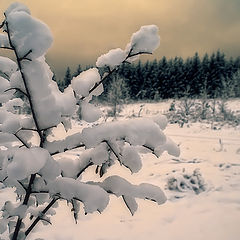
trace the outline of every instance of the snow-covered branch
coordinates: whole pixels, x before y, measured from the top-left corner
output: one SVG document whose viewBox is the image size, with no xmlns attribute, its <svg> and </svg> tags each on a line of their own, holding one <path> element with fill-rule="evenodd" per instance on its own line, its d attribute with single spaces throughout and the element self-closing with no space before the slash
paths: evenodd
<svg viewBox="0 0 240 240">
<path fill-rule="evenodd" d="M 122 165 L 130 169 L 131 173 L 137 173 L 142 167 L 142 160 L 138 151 L 139 147 L 145 147 L 158 157 L 165 151 L 175 156 L 179 155 L 179 148 L 172 140 L 165 136 L 163 131 L 167 124 L 166 118 L 158 115 L 154 118 L 136 119 L 116 122 L 102 123 L 96 122 L 101 116 L 101 111 L 91 103 L 92 96 L 98 96 L 104 91 L 102 83 L 116 71 L 121 64 L 134 62 L 141 54 L 151 54 L 159 46 L 160 40 L 158 33 L 158 27 L 154 25 L 142 26 L 140 30 L 133 34 L 125 49 L 113 49 L 99 57 L 96 62 L 96 67 L 84 71 L 72 79 L 71 83 L 62 93 L 59 89 L 57 83 L 53 81 L 53 74 L 45 59 L 45 54 L 53 42 L 53 38 L 50 30 L 46 24 L 31 16 L 30 10 L 23 4 L 13 2 L 5 12 L 5 19 L 0 26 L 3 32 L 0 36 L 0 48 L 12 49 L 16 57 L 16 62 L 0 56 L 0 181 L 5 188 L 14 187 L 19 202 L 6 201 L 2 209 L 3 213 L 0 220 L 0 234 L 9 230 L 9 239 L 14 240 L 25 239 L 39 222 L 51 223 L 48 215 L 55 214 L 54 207 L 57 200 L 65 200 L 71 203 L 75 220 L 77 221 L 79 210 L 79 202 L 83 203 L 85 213 L 102 212 L 107 206 L 109 202 L 109 194 L 120 195 L 133 216 L 138 207 L 136 198 L 152 200 L 159 204 L 163 204 L 167 199 L 159 187 L 148 184 L 133 185 L 119 176 L 111 176 L 100 182 L 82 182 L 82 175 L 94 165 L 96 166 L 96 173 L 102 177 L 111 166 L 117 161 Z M 57 141 L 53 129 L 63 125 L 66 132 L 72 127 L 71 120 L 76 111 L 80 112 L 82 130 Z M 19 115 L 17 110 L 23 109 L 25 105 L 29 106 L 31 113 L 27 115 Z M 69 151 L 75 149 L 75 158 L 69 159 L 64 152 Z M 100 74 L 100 68 L 108 69 L 106 73 Z M 89 126 L 84 122 L 95 123 Z"/>
</svg>

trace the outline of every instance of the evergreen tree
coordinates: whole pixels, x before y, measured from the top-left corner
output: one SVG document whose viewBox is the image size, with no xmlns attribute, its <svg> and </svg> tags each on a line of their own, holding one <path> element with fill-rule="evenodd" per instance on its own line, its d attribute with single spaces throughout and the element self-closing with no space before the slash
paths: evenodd
<svg viewBox="0 0 240 240">
<path fill-rule="evenodd" d="M 74 72 L 73 77 L 75 77 L 79 75 L 82 71 L 81 65 L 79 64 L 77 68 L 76 72 Z"/>
<path fill-rule="evenodd" d="M 65 88 L 70 84 L 72 79 L 71 72 L 70 68 L 68 66 L 67 68 L 64 79 L 64 88 Z"/>
</svg>

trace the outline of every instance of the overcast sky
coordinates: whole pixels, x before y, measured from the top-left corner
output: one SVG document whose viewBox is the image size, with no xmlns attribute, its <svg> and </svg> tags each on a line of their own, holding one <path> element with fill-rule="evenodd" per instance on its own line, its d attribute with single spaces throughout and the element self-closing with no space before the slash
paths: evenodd
<svg viewBox="0 0 240 240">
<path fill-rule="evenodd" d="M 98 56 L 113 48 L 125 48 L 133 32 L 136 32 L 142 25 L 155 24 L 159 27 L 161 40 L 160 46 L 149 60 L 155 58 L 159 59 L 163 56 L 171 57 L 180 56 L 184 58 L 191 56 L 197 51 L 201 55 L 207 52 L 210 54 L 219 49 L 227 54 L 225 55 L 235 57 L 240 55 L 240 0 L 22 0 L 21 2 L 26 4 L 30 8 L 32 15 L 40 19 L 48 25 L 52 31 L 54 38 L 54 43 L 47 55 L 48 62 L 57 73 L 57 76 L 65 72 L 68 65 L 74 70 L 78 64 L 94 64 Z M 11 0 L 0 0 L 0 12 L 1 16 L 10 3 L 15 2 Z"/>
</svg>

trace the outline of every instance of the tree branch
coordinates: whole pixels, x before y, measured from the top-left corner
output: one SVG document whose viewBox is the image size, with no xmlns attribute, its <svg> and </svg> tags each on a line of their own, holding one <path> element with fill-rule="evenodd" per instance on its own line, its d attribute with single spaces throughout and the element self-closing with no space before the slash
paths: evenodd
<svg viewBox="0 0 240 240">
<path fill-rule="evenodd" d="M 155 150 L 150 147 L 145 145 L 142 145 L 143 147 L 151 151 L 151 153 L 157 157 L 158 158 L 160 157 L 153 151 Z"/>
<path fill-rule="evenodd" d="M 26 91 L 26 92 L 29 97 L 28 96 L 30 106 L 32 113 L 33 119 L 35 123 L 39 137 L 40 137 L 40 147 L 42 147 L 44 140 L 38 121 L 34 107 L 32 98 L 30 94 L 28 83 L 25 76 L 23 71 L 22 69 L 21 58 L 19 58 L 17 51 L 11 40 L 10 32 L 9 28 L 8 23 L 9 22 L 5 21 L 6 26 L 6 30 L 8 37 L 10 46 L 11 46 L 15 54 L 17 61 L 18 66 L 21 74 L 22 78 Z M 6 18 L 6 13 L 5 16 Z"/>
<path fill-rule="evenodd" d="M 82 169 L 81 170 L 77 175 L 77 178 L 89 167 L 93 165 L 93 162 L 90 162 Z"/>
<path fill-rule="evenodd" d="M 25 142 L 22 138 L 17 135 L 18 132 L 17 131 L 14 135 L 22 144 L 23 142 L 23 144 L 26 148 L 30 148 L 30 145 L 29 147 L 28 143 Z M 18 129 L 18 131 L 19 131 L 19 130 Z"/>
<path fill-rule="evenodd" d="M 0 70 L 0 77 L 2 74 L 2 76 L 7 78 L 8 81 L 10 79 L 9 75 L 5 73 Z M 4 93 L 6 91 L 5 89 Z"/>
<path fill-rule="evenodd" d="M 116 68 L 114 68 L 108 72 L 109 73 L 102 77 L 104 78 L 100 79 L 102 80 L 98 82 L 90 89 L 89 94 L 90 94 L 102 83 L 111 75 L 113 74 L 111 73 L 113 73 L 117 70 L 117 66 Z M 81 97 L 80 100 L 83 100 L 87 97 Z"/>
<path fill-rule="evenodd" d="M 76 149 L 81 147 L 85 147 L 85 145 L 80 143 L 79 145 L 69 148 L 64 148 L 63 151 L 56 151 L 52 153 L 50 153 L 51 156 L 62 153 L 68 151 Z"/>
<path fill-rule="evenodd" d="M 108 146 L 110 149 L 114 154 L 118 160 L 120 164 L 121 165 L 122 165 L 121 154 L 116 152 L 113 148 L 110 142 L 106 140 L 102 141 L 105 142 Z"/>
<path fill-rule="evenodd" d="M 32 186 L 33 183 L 35 179 L 36 175 L 37 174 L 32 174 L 30 178 L 29 184 L 27 190 L 26 189 L 26 193 L 23 203 L 23 205 L 27 205 L 28 203 L 29 198 L 31 194 Z M 17 240 L 19 231 L 20 231 L 20 229 L 22 222 L 23 219 L 19 217 L 18 218 L 17 223 L 15 229 L 12 239 L 13 240 Z"/>
<path fill-rule="evenodd" d="M 5 92 L 12 90 L 16 90 L 20 92 L 26 96 L 28 99 L 29 97 L 29 95 L 20 89 L 18 88 L 13 88 L 15 87 L 11 88 L 10 88 L 4 91 Z"/>
<path fill-rule="evenodd" d="M 13 48 L 4 46 L 0 46 L 1 49 L 13 50 Z"/>
<path fill-rule="evenodd" d="M 21 61 L 25 59 L 26 60 L 33 61 L 30 59 L 26 57 L 31 53 L 32 53 L 32 50 L 30 49 L 23 57 L 19 58 L 19 61 Z"/>
<path fill-rule="evenodd" d="M 110 76 L 118 69 L 118 66 L 117 66 L 111 70 L 108 66 L 109 72 L 104 76 L 103 77 L 103 78 L 90 89 L 89 94 L 91 93 L 102 83 Z M 133 48 L 131 48 L 127 56 L 123 62 L 122 60 L 122 63 L 120 65 L 124 63 L 128 63 L 127 59 L 138 55 L 147 54 L 153 54 L 149 52 L 144 52 L 144 51 L 132 54 Z M 80 100 L 83 100 L 87 97 L 81 97 Z"/>
<path fill-rule="evenodd" d="M 25 232 L 25 236 L 28 236 L 29 234 L 32 230 L 37 224 L 41 219 L 42 221 L 42 216 L 52 207 L 59 198 L 60 197 L 54 197 L 51 201 L 40 214 L 41 216 L 38 216 L 28 228 Z"/>
</svg>

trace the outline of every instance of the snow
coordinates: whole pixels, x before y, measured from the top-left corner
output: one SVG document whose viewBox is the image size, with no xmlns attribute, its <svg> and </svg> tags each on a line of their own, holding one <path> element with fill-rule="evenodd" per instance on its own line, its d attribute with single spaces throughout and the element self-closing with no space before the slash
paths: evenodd
<svg viewBox="0 0 240 240">
<path fill-rule="evenodd" d="M 87 122 L 92 123 L 90 122 L 94 122 L 96 121 L 101 117 L 102 113 L 100 109 L 92 104 L 89 103 L 85 101 L 81 103 L 81 119 L 86 121 Z"/>
<path fill-rule="evenodd" d="M 11 74 L 14 74 L 12 73 L 16 72 L 17 68 L 17 64 L 13 61 L 10 59 L 9 58 L 0 56 L 0 73 L 4 73 L 5 75 L 5 77 L 10 78 Z"/>
<path fill-rule="evenodd" d="M 105 140 L 109 141 L 113 140 L 117 140 L 124 139 L 128 142 L 133 145 L 145 145 L 149 147 L 154 149 L 156 147 L 165 143 L 166 139 L 165 135 L 158 126 L 158 125 L 149 119 L 138 119 L 134 120 L 129 120 L 113 122 L 106 124 L 105 123 L 91 128 L 85 128 L 82 133 L 82 141 L 87 148 L 93 147 Z"/>
<path fill-rule="evenodd" d="M 113 49 L 108 52 L 109 53 L 104 54 L 99 57 L 98 58 L 96 64 L 97 67 L 101 67 L 108 66 L 112 68 L 118 66 L 126 59 L 127 55 L 125 51 L 119 48 L 115 49 Z"/>
<path fill-rule="evenodd" d="M 12 113 L 8 112 L 3 108 L 0 108 L 0 131 L 2 132 L 15 134 L 21 127 L 20 122 L 19 116 L 16 115 Z"/>
<path fill-rule="evenodd" d="M 134 147 L 130 146 L 126 146 L 123 148 L 121 161 L 123 165 L 130 169 L 132 173 L 135 173 L 139 171 L 142 167 L 142 161 L 140 156 Z"/>
<path fill-rule="evenodd" d="M 145 25 L 147 26 L 142 26 L 139 31 L 136 32 L 132 35 L 130 43 L 127 45 L 126 50 L 128 51 L 132 50 L 131 53 L 131 55 L 136 54 L 143 52 L 151 53 L 159 47 L 160 43 L 160 38 L 158 34 L 158 27 L 155 25 Z"/>
<path fill-rule="evenodd" d="M 17 71 L 11 75 L 10 80 L 10 84 L 12 88 L 17 88 L 24 92 L 25 94 L 26 92 L 26 91 L 22 78 L 20 71 Z"/>
<path fill-rule="evenodd" d="M 107 193 L 101 188 L 98 186 L 87 184 L 71 178 L 63 177 L 62 178 L 58 178 L 55 182 L 50 183 L 49 187 L 50 191 L 51 194 L 55 194 L 60 193 L 62 197 L 68 200 L 70 200 L 74 198 L 79 201 L 83 202 L 84 206 L 85 213 L 91 213 L 95 211 L 97 211 L 101 212 L 105 209 L 109 202 L 109 197 Z"/>
<path fill-rule="evenodd" d="M 77 76 L 72 79 L 72 83 L 71 84 L 74 91 L 79 95 L 83 97 L 85 97 L 89 95 L 89 92 L 92 87 L 101 80 L 101 77 L 99 73 L 97 68 L 92 68 L 82 72 Z"/>
<path fill-rule="evenodd" d="M 0 37 L 0 48 L 10 48 L 10 46 L 7 35 L 6 34 L 2 34 L 1 32 Z"/>
<path fill-rule="evenodd" d="M 37 238 L 43 238 L 56 240 L 65 239 L 78 240 L 80 234 L 82 239 L 95 240 L 102 239 L 111 240 L 116 239 L 120 240 L 125 239 L 153 240 L 161 238 L 170 240 L 183 239 L 192 239 L 200 240 L 204 239 L 233 240 L 238 240 L 240 233 L 239 227 L 240 213 L 239 208 L 240 174 L 239 157 L 240 141 L 239 128 L 223 127 L 218 130 L 212 130 L 210 124 L 197 123 L 181 128 L 176 124 L 168 125 L 164 132 L 180 145 L 181 153 L 180 157 L 172 157 L 164 153 L 159 159 L 147 153 L 141 153 L 143 166 L 138 174 L 130 174 L 122 168 L 119 172 L 119 165 L 116 164 L 109 169 L 106 177 L 118 174 L 137 185 L 144 181 L 161 187 L 167 198 L 167 202 L 158 206 L 154 202 L 137 199 L 136 204 L 132 198 L 126 200 L 133 211 L 135 216 L 131 216 L 122 198 L 110 196 L 110 203 L 101 215 L 95 214 L 84 216 L 84 212 L 80 209 L 78 225 L 74 224 L 73 216 L 69 208 L 64 202 L 60 202 L 60 206 L 56 209 L 57 214 L 53 218 L 51 226 L 44 226 L 40 224 L 28 239 L 33 240 Z M 199 169 L 206 185 L 206 190 L 198 194 L 193 191 L 187 191 L 181 192 L 169 190 L 167 186 L 167 179 L 173 175 L 178 177 L 183 171 L 193 173 L 194 169 Z M 163 102 L 158 104 L 154 103 L 144 104 L 144 108 L 141 114 L 145 117 L 152 118 L 164 110 L 169 108 L 170 102 Z M 131 115 L 133 110 L 138 114 L 140 103 L 124 106 L 124 119 Z M 85 173 L 83 180 L 94 180 L 94 169 L 92 173 Z M 239 100 L 229 101 L 228 106 L 238 109 Z M 76 150 L 66 153 L 66 157 L 71 158 L 80 151 Z M 75 132 L 80 132 L 81 126 L 74 124 Z M 220 152 L 219 138 L 223 143 L 223 148 Z"/>
<path fill-rule="evenodd" d="M 13 3 L 9 6 L 5 12 L 6 16 L 7 15 L 14 12 L 20 11 L 20 12 L 22 11 L 27 13 L 30 14 L 30 11 L 27 6 L 23 4 L 18 2 L 15 2 Z"/>
<path fill-rule="evenodd" d="M 33 148 L 29 149 L 19 149 L 13 154 L 12 161 L 8 164 L 7 169 L 8 177 L 12 179 L 20 180 L 24 179 L 32 174 L 36 173 L 41 169 L 42 169 L 50 156 L 48 152 L 46 150 L 39 148 Z"/>
<path fill-rule="evenodd" d="M 160 188 L 152 185 L 151 184 L 143 183 L 139 185 L 134 185 L 130 183 L 126 180 L 116 175 L 107 178 L 101 183 L 99 183 L 100 186 L 108 192 L 115 194 L 117 197 L 122 196 L 129 196 L 135 198 L 139 198 L 152 200 L 158 203 L 159 204 L 163 204 L 166 200 L 166 198 L 164 194 Z"/>
<path fill-rule="evenodd" d="M 13 94 L 15 91 L 16 90 L 11 90 L 6 92 L 4 92 L 10 88 L 10 85 L 8 80 L 0 76 L 0 103 L 4 103 L 8 101 L 8 100 L 12 98 Z"/>
<path fill-rule="evenodd" d="M 7 103 L 3 104 L 3 106 L 6 110 L 10 112 L 14 112 L 14 107 L 22 107 L 24 103 L 21 98 L 15 98 L 13 99 L 8 101 Z"/>
<path fill-rule="evenodd" d="M 31 59 L 35 59 L 45 54 L 50 47 L 52 43 L 53 39 L 51 32 L 47 25 L 31 16 L 28 12 L 20 10 L 16 11 L 10 11 L 7 15 L 7 21 L 8 25 L 11 30 L 11 41 L 17 52 L 20 58 L 27 56 L 26 57 Z"/>
</svg>

